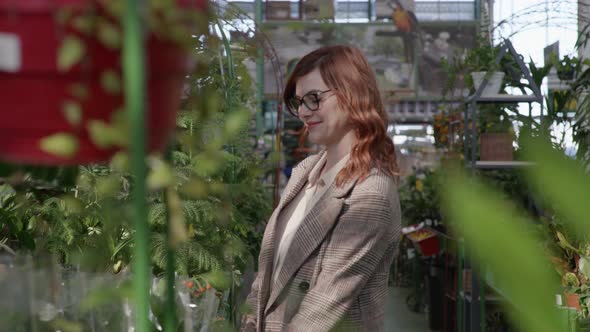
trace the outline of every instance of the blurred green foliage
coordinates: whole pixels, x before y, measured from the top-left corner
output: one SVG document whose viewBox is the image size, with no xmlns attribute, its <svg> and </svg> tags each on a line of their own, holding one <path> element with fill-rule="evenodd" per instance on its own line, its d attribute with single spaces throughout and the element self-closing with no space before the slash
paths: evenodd
<svg viewBox="0 0 590 332">
<path fill-rule="evenodd" d="M 575 291 L 580 294 L 581 318 L 588 317 L 588 283 L 586 262 L 588 258 L 588 236 L 590 229 L 587 219 L 590 214 L 590 208 L 586 201 L 590 194 L 590 178 L 578 162 L 566 157 L 563 151 L 553 147 L 544 140 L 524 139 L 526 158 L 536 163 L 524 171 L 526 181 L 542 209 L 541 218 L 532 218 L 532 214 L 526 214 L 521 204 L 515 204 L 507 194 L 489 185 L 484 185 L 481 178 L 466 177 L 458 172 L 451 172 L 445 178 L 443 199 L 445 212 L 455 231 L 463 237 L 467 252 L 471 254 L 480 271 L 489 271 L 494 278 L 487 278 L 491 287 L 507 299 L 506 308 L 515 326 L 524 331 L 561 331 L 559 313 L 555 304 L 555 294 L 563 294 L 564 288 L 571 291 L 575 286 Z"/>
<path fill-rule="evenodd" d="M 211 285 L 224 294 L 220 309 L 221 320 L 214 325 L 225 330 L 236 313 L 234 301 L 241 282 L 241 273 L 256 260 L 265 222 L 271 210 L 272 195 L 264 187 L 261 179 L 265 171 L 265 162 L 252 152 L 255 141 L 250 130 L 255 107 L 253 85 L 244 62 L 253 54 L 252 46 L 239 39 L 232 41 L 231 50 L 224 47 L 216 35 L 203 35 L 190 40 L 197 66 L 187 79 L 187 90 L 177 120 L 177 132 L 169 148 L 168 156 L 155 154 L 147 157 L 148 169 L 148 222 L 152 236 L 150 253 L 153 275 L 163 277 L 167 259 L 168 219 L 172 225 L 171 242 L 174 246 L 176 272 L 181 276 Z M 57 256 L 60 263 L 72 271 L 127 274 L 131 268 L 134 240 L 132 199 L 133 187 L 138 179 L 128 171 L 128 156 L 124 151 L 115 155 L 110 164 L 52 168 L 1 164 L 0 169 L 0 248 L 9 252 L 26 253 L 38 258 L 48 253 Z M 63 322 L 63 330 L 77 330 Z M 108 86 L 113 87 L 114 79 L 107 79 Z M 64 59 L 69 63 L 77 59 Z"/>
</svg>

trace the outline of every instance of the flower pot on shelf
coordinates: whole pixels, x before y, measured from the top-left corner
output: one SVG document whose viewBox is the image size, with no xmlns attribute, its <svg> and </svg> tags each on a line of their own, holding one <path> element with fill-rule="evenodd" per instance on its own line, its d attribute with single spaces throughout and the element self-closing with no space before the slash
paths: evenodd
<svg viewBox="0 0 590 332">
<path fill-rule="evenodd" d="M 575 293 L 569 293 L 565 292 L 564 294 L 565 302 L 565 306 L 567 307 L 574 308 L 579 311 L 581 310 L 580 303 L 579 294 Z"/>
<path fill-rule="evenodd" d="M 122 91 L 121 58 L 121 47 L 107 47 L 93 35 L 81 33 L 70 24 L 60 24 L 56 18 L 58 11 L 70 11 L 74 13 L 87 13 L 99 2 L 70 0 L 50 1 L 16 1 L 0 0 L 0 43 L 6 58 L 0 65 L 0 89 L 3 93 L 0 127 L 0 160 L 18 163 L 54 165 L 67 164 L 83 164 L 106 161 L 126 144 L 119 139 L 120 144 L 100 143 L 92 129 L 114 126 L 113 121 L 124 122 L 124 95 Z M 149 110 L 146 114 L 148 148 L 152 151 L 162 149 L 175 128 L 176 111 L 179 107 L 184 78 L 191 64 L 187 49 L 176 43 L 149 35 L 146 39 L 146 105 Z M 65 37 L 80 40 L 84 55 L 79 62 L 66 69 L 60 68 L 60 48 L 66 44 Z M 66 145 L 67 151 L 53 152 L 56 144 Z M 195 1 L 195 8 L 204 8 L 204 1 Z M 112 89 L 105 89 L 105 80 L 110 82 Z M 46 143 L 55 138 L 50 148 Z M 98 9 L 98 13 L 103 16 L 104 10 Z M 100 18 L 115 20 L 105 15 Z M 80 48 L 80 42 L 71 48 Z M 124 133 L 124 140 L 129 133 Z"/>
<path fill-rule="evenodd" d="M 488 81 L 481 94 L 481 96 L 493 96 L 499 94 L 505 73 L 498 71 L 490 74 Z M 478 90 L 480 86 L 483 82 L 484 78 L 488 72 L 472 72 L 471 74 L 473 81 L 475 90 Z"/>
<path fill-rule="evenodd" d="M 433 230 L 428 227 L 421 227 L 409 233 L 408 232 L 406 236 L 411 240 L 413 244 L 420 252 L 424 257 L 429 257 L 438 254 L 440 248 L 437 234 Z"/>
<path fill-rule="evenodd" d="M 509 133 L 482 133 L 480 139 L 480 160 L 485 161 L 513 161 L 513 156 L 512 135 Z"/>
</svg>

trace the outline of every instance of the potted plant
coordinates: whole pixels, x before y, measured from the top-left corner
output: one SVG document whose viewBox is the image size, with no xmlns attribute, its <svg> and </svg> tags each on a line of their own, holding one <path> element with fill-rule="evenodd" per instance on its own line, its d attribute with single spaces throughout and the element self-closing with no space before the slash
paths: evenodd
<svg viewBox="0 0 590 332">
<path fill-rule="evenodd" d="M 562 278 L 562 285 L 564 288 L 564 296 L 565 298 L 564 305 L 568 307 L 574 308 L 581 311 L 580 302 L 580 298 L 579 294 L 581 287 L 580 289 L 581 284 L 576 274 L 572 272 L 566 272 Z"/>
<path fill-rule="evenodd" d="M 480 160 L 485 161 L 509 161 L 513 160 L 513 145 L 514 131 L 510 115 L 507 111 L 507 106 L 492 104 L 479 105 L 478 112 L 478 123 L 480 134 Z"/>
<path fill-rule="evenodd" d="M 464 61 L 466 72 L 470 72 L 470 77 L 466 77 L 467 84 L 473 87 L 477 92 L 485 77 L 488 81 L 481 95 L 484 96 L 496 95 L 501 91 L 504 73 L 501 69 L 501 65 L 495 62 L 500 48 L 491 44 L 490 42 L 480 39 L 473 48 L 466 53 Z"/>
<path fill-rule="evenodd" d="M 558 59 L 553 53 L 552 60 L 554 66 L 555 66 L 558 78 L 563 81 L 573 80 L 580 66 L 580 59 L 574 56 L 565 55 L 562 59 Z"/>
<path fill-rule="evenodd" d="M 7 56 L 0 66 L 0 88 L 3 92 L 3 110 L 0 125 L 0 158 L 11 162 L 35 164 L 78 164 L 105 161 L 116 151 L 127 146 L 127 129 L 126 118 L 123 114 L 124 95 L 121 59 L 124 12 L 123 1 L 111 0 L 14 1 L 0 0 L 0 31 L 3 36 L 1 47 Z M 205 0 L 191 1 L 150 2 L 145 17 L 148 32 L 146 36 L 147 104 L 149 108 L 147 119 L 150 149 L 162 148 L 175 126 L 175 112 L 179 105 L 185 74 L 191 64 L 189 44 L 197 24 L 207 24 L 198 13 L 203 11 L 206 5 Z"/>
</svg>

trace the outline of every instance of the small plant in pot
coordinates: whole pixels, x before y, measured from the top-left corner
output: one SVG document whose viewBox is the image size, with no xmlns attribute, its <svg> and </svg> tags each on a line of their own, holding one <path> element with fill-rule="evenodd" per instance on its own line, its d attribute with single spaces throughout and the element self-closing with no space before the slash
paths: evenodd
<svg viewBox="0 0 590 332">
<path fill-rule="evenodd" d="M 478 123 L 480 130 L 480 160 L 485 161 L 509 161 L 513 160 L 513 148 L 514 130 L 511 117 L 508 111 L 509 107 L 500 105 L 490 104 L 486 104 L 478 107 Z"/>
<path fill-rule="evenodd" d="M 464 61 L 465 65 L 465 70 L 471 74 L 465 78 L 468 86 L 473 86 L 475 92 L 483 82 L 484 78 L 489 79 L 481 95 L 484 96 L 494 95 L 498 94 L 501 89 L 504 76 L 504 73 L 501 69 L 500 64 L 496 63 L 496 59 L 499 52 L 500 48 L 491 44 L 490 42 L 483 40 L 479 40 L 474 48 L 470 49 L 466 54 Z"/>
<path fill-rule="evenodd" d="M 555 66 L 558 78 L 563 81 L 573 80 L 581 64 L 580 59 L 574 56 L 565 55 L 562 59 L 558 59 L 553 53 L 552 55 L 553 65 Z"/>
<path fill-rule="evenodd" d="M 562 286 L 564 287 L 565 303 L 564 303 L 567 307 L 576 308 L 577 310 L 581 310 L 580 303 L 580 298 L 579 294 L 581 289 L 581 284 L 576 274 L 572 272 L 566 272 L 562 277 Z"/>
</svg>

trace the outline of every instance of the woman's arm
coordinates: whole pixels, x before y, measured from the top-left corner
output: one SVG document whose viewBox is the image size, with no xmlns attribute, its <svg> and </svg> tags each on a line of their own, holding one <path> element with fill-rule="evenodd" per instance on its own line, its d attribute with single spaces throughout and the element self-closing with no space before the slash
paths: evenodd
<svg viewBox="0 0 590 332">
<path fill-rule="evenodd" d="M 369 192 L 362 192 L 350 198 L 347 208 L 340 217 L 332 233 L 327 251 L 322 261 L 322 269 L 317 278 L 317 282 L 308 292 L 302 301 L 299 311 L 288 325 L 287 331 L 318 332 L 331 330 L 340 322 L 351 307 L 370 277 L 375 271 L 389 249 L 396 244 L 399 238 L 400 226 L 400 211 L 396 192 L 393 201 L 388 197 L 384 197 L 383 193 Z"/>
</svg>

